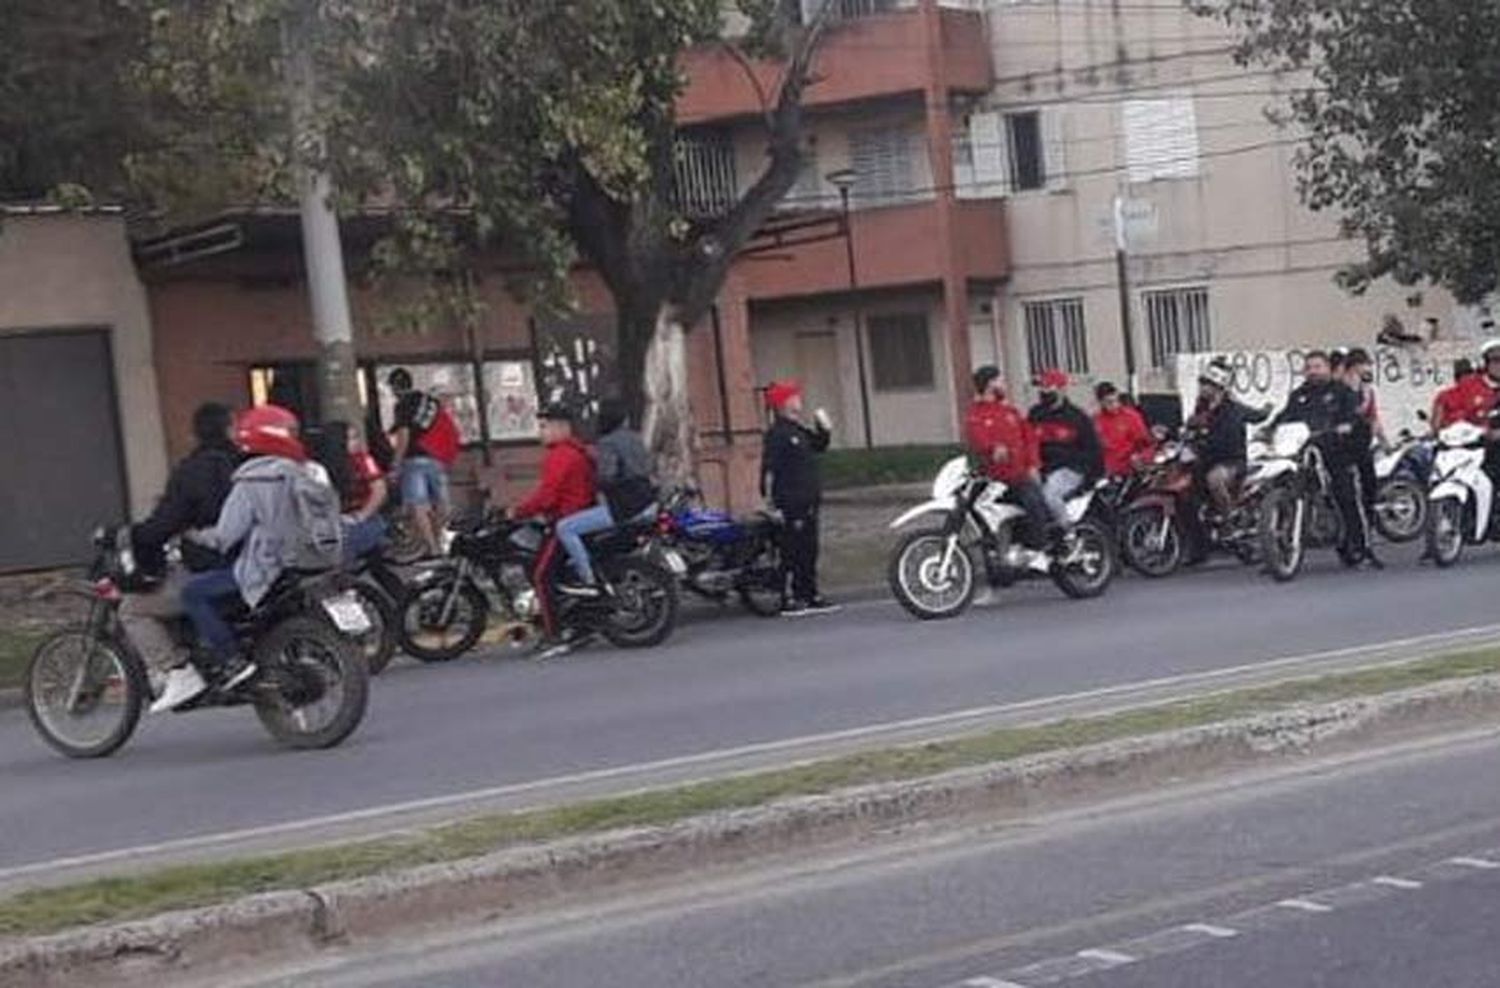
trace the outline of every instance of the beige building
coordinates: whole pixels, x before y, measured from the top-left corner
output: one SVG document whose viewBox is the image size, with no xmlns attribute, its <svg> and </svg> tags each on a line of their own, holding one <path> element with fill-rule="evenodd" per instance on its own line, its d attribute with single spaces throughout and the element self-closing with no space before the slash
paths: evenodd
<svg viewBox="0 0 1500 988">
<path fill-rule="evenodd" d="M 0 570 L 33 568 L 84 561 L 89 553 L 88 535 L 94 525 L 122 521 L 148 511 L 162 490 L 167 466 L 159 406 L 147 296 L 133 264 L 122 217 L 105 209 L 75 214 L 44 207 L 0 207 L 0 419 L 5 422 L 0 448 Z"/>
<path fill-rule="evenodd" d="M 1474 319 L 1443 292 L 1380 283 L 1362 297 L 1349 296 L 1332 282 L 1339 266 L 1360 256 L 1360 245 L 1339 238 L 1335 216 L 1311 213 L 1298 200 L 1293 163 L 1297 133 L 1275 127 L 1266 117 L 1288 88 L 1305 82 L 1234 64 L 1228 52 L 1235 39 L 1223 24 L 1194 16 L 1177 3 L 1121 4 L 1100 0 L 989 2 L 985 13 L 997 79 L 993 93 L 965 108 L 959 133 L 958 176 L 962 196 L 1007 196 L 1013 266 L 999 314 L 1005 366 L 1012 384 L 1021 385 L 1040 365 L 1059 364 L 1085 382 L 1124 377 L 1125 363 L 1115 236 L 1118 199 L 1127 233 L 1129 293 L 1135 355 L 1143 391 L 1171 390 L 1175 352 L 1372 342 L 1385 317 L 1395 316 L 1410 330 L 1434 316 L 1448 332 L 1472 331 Z"/>
</svg>

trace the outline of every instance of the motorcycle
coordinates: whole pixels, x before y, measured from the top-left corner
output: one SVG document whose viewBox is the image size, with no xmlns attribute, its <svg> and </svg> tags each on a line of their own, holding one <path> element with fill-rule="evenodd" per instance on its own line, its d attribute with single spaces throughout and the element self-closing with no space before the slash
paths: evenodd
<svg viewBox="0 0 1500 988">
<path fill-rule="evenodd" d="M 361 724 L 368 703 L 369 674 L 356 640 L 370 628 L 360 600 L 343 586 L 344 577 L 335 571 L 324 573 L 283 573 L 259 606 L 228 615 L 237 640 L 257 666 L 256 674 L 227 693 L 211 689 L 175 712 L 250 705 L 269 734 L 282 745 L 298 749 L 324 749 L 339 745 Z M 59 631 L 39 643 L 24 674 L 24 701 L 33 726 L 50 746 L 70 758 L 101 758 L 116 752 L 133 736 L 152 689 L 147 667 L 126 636 L 118 612 L 135 569 L 127 527 L 99 529 L 93 538 L 96 554 L 87 585 L 69 589 L 90 599 L 89 614 L 84 624 Z M 168 623 L 174 640 L 184 653 L 191 649 L 196 636 L 185 618 Z"/>
<path fill-rule="evenodd" d="M 1427 491 L 1436 445 L 1431 437 L 1417 437 L 1404 430 L 1395 447 L 1377 456 L 1375 461 L 1376 489 L 1376 508 L 1373 521 L 1380 534 L 1391 543 L 1405 543 L 1421 537 L 1427 529 Z"/>
<path fill-rule="evenodd" d="M 1258 500 L 1258 541 L 1265 570 L 1276 582 L 1287 582 L 1297 577 L 1309 548 L 1331 548 L 1342 542 L 1343 524 L 1333 496 L 1325 457 L 1306 423 L 1285 423 L 1274 430 L 1267 455 L 1252 458 L 1244 489 L 1252 501 Z"/>
<path fill-rule="evenodd" d="M 1176 572 L 1186 556 L 1187 535 L 1181 521 L 1181 512 L 1198 509 L 1193 496 L 1195 454 L 1190 443 L 1183 440 L 1162 441 L 1150 462 L 1137 470 L 1130 499 L 1121 506 L 1120 537 L 1122 557 L 1126 563 L 1146 577 L 1163 578 Z"/>
<path fill-rule="evenodd" d="M 1441 429 L 1437 440 L 1438 448 L 1428 494 L 1427 552 L 1438 567 L 1450 567 L 1458 561 L 1466 544 L 1478 544 L 1495 535 L 1492 514 L 1494 507 L 1494 485 L 1484 469 L 1486 429 L 1468 422 L 1458 422 Z"/>
<path fill-rule="evenodd" d="M 780 555 L 781 523 L 779 516 L 764 512 L 739 520 L 727 513 L 704 508 L 699 491 L 689 488 L 674 493 L 665 503 L 658 522 L 662 539 L 680 553 L 687 567 L 680 580 L 684 589 L 706 599 L 722 602 L 734 593 L 749 612 L 764 617 L 777 616 L 783 607 L 784 577 Z"/>
<path fill-rule="evenodd" d="M 1028 550 L 1015 539 L 1016 531 L 1026 518 L 1024 509 L 1007 498 L 1007 485 L 972 471 L 966 458 L 958 457 L 943 465 L 933 483 L 930 500 L 907 511 L 891 523 L 891 530 L 900 530 L 917 519 L 930 517 L 940 522 L 909 533 L 898 542 L 889 563 L 888 578 L 892 593 L 908 612 L 922 620 L 949 618 L 966 611 L 976 592 L 980 566 L 991 586 L 1008 586 L 1021 579 L 1048 577 L 1071 598 L 1092 598 L 1104 593 L 1116 572 L 1113 535 L 1089 515 L 1096 495 L 1093 489 L 1079 493 L 1068 501 L 1069 527 L 1051 551 Z"/>
<path fill-rule="evenodd" d="M 546 624 L 543 605 L 530 580 L 550 532 L 541 522 L 514 522 L 493 511 L 476 524 L 452 535 L 448 559 L 416 575 L 398 606 L 397 635 L 402 649 L 423 662 L 449 662 L 474 648 L 487 631 L 492 610 L 502 618 L 504 640 L 519 647 L 541 636 Z M 687 564 L 676 550 L 659 544 L 654 520 L 610 529 L 585 538 L 605 592 L 589 599 L 555 594 L 557 631 L 585 638 L 598 634 L 619 648 L 653 647 L 666 639 L 675 628 L 678 605 L 676 578 L 686 573 Z"/>
<path fill-rule="evenodd" d="M 406 584 L 383 549 L 377 549 L 354 560 L 349 572 L 351 579 L 348 587 L 358 598 L 371 625 L 370 629 L 359 637 L 359 643 L 368 665 L 371 675 L 378 676 L 388 667 L 398 649 L 397 606 L 406 594 Z"/>
</svg>

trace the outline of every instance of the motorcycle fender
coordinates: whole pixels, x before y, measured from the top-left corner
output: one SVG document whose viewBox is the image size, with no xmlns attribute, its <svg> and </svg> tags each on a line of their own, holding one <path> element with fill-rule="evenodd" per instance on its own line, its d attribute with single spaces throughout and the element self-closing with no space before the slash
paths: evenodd
<svg viewBox="0 0 1500 988">
<path fill-rule="evenodd" d="M 1290 460 L 1275 460 L 1260 464 L 1254 480 L 1259 484 L 1264 484 L 1297 470 L 1297 464 Z"/>
<path fill-rule="evenodd" d="M 1470 496 L 1470 489 L 1465 485 L 1453 480 L 1446 480 L 1440 482 L 1432 488 L 1428 496 L 1428 501 L 1434 501 L 1446 499 L 1455 499 L 1462 503 L 1467 503 Z"/>
<path fill-rule="evenodd" d="M 1139 497 L 1132 501 L 1125 511 L 1129 512 L 1145 508 L 1158 509 L 1169 515 L 1176 515 L 1178 508 L 1178 502 L 1176 498 L 1169 495 L 1159 494 L 1147 494 Z"/>
<path fill-rule="evenodd" d="M 912 508 L 890 523 L 889 528 L 893 530 L 901 528 L 918 518 L 930 514 L 937 514 L 946 515 L 952 512 L 956 505 L 954 499 L 934 499 Z"/>
</svg>

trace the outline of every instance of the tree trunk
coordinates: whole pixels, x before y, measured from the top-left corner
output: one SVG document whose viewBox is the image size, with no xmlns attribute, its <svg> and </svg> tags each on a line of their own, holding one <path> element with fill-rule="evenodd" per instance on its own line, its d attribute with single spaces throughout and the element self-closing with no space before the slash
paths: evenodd
<svg viewBox="0 0 1500 988">
<path fill-rule="evenodd" d="M 643 436 L 648 449 L 654 456 L 659 482 L 668 487 L 685 485 L 693 480 L 696 467 L 695 457 L 696 435 L 690 401 L 685 330 L 674 308 L 664 305 L 658 312 L 654 331 L 645 355 Z"/>
</svg>

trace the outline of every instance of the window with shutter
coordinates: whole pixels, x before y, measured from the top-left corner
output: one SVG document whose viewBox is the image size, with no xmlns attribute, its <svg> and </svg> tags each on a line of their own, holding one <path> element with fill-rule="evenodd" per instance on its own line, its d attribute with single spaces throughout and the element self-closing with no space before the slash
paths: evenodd
<svg viewBox="0 0 1500 988">
<path fill-rule="evenodd" d="M 931 389 L 934 385 L 934 368 L 927 314 L 922 312 L 871 315 L 866 323 L 874 389 L 881 391 Z"/>
<path fill-rule="evenodd" d="M 999 112 L 987 111 L 970 114 L 967 130 L 967 143 L 972 169 L 973 192 L 976 197 L 1004 197 L 1011 189 L 1009 179 L 1010 172 L 1004 119 Z"/>
<path fill-rule="evenodd" d="M 1159 98 L 1126 100 L 1121 106 L 1129 180 L 1134 183 L 1165 179 L 1196 177 L 1200 172 L 1199 146 L 1194 103 L 1191 95 L 1173 95 Z"/>
<path fill-rule="evenodd" d="M 914 196 L 912 136 L 905 128 L 888 126 L 857 131 L 850 133 L 850 150 L 851 166 L 855 174 L 853 193 L 855 200 L 863 205 L 876 205 L 903 201 Z"/>
</svg>

